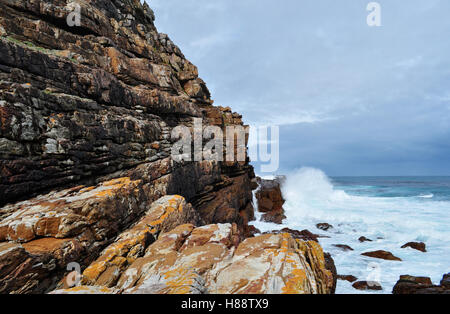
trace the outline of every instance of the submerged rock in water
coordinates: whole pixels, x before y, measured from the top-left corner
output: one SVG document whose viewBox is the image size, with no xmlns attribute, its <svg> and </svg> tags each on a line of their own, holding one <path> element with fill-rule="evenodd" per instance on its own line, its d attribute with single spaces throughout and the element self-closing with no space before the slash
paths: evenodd
<svg viewBox="0 0 450 314">
<path fill-rule="evenodd" d="M 328 231 L 328 230 L 333 228 L 333 226 L 327 223 L 320 223 L 316 225 L 317 228 L 324 231 Z"/>
<path fill-rule="evenodd" d="M 371 242 L 374 240 L 369 239 L 364 236 L 362 236 L 357 240 L 360 240 L 358 241 L 362 243 L 365 242 Z"/>
<path fill-rule="evenodd" d="M 332 245 L 343 250 L 344 251 L 354 251 L 354 249 L 347 245 L 337 244 Z"/>
<path fill-rule="evenodd" d="M 371 281 L 358 281 L 352 284 L 353 288 L 357 289 L 358 290 L 378 290 L 376 291 L 383 290 L 383 289 L 380 283 L 379 282 Z"/>
<path fill-rule="evenodd" d="M 416 250 L 423 252 L 427 252 L 426 248 L 426 244 L 422 242 L 409 242 L 404 245 L 400 247 L 402 248 L 406 248 L 409 247 Z"/>
<path fill-rule="evenodd" d="M 390 252 L 382 250 L 377 250 L 379 251 L 367 252 L 361 254 L 361 255 L 370 257 L 375 258 L 387 260 L 396 261 L 402 261 L 401 259 L 395 256 Z"/>
<path fill-rule="evenodd" d="M 352 275 L 339 275 L 338 274 L 337 279 L 347 281 L 351 283 L 352 283 L 358 280 L 358 278 Z"/>
</svg>

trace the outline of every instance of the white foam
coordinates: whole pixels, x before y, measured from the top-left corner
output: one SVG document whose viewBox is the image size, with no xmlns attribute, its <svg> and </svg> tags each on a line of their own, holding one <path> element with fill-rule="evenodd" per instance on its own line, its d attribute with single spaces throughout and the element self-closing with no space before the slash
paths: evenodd
<svg viewBox="0 0 450 314">
<path fill-rule="evenodd" d="M 360 280 L 372 279 L 375 265 L 379 279 L 384 289 L 382 293 L 390 293 L 399 276 L 405 274 L 430 277 L 437 284 L 445 273 L 450 272 L 450 202 L 444 201 L 423 202 L 418 198 L 397 197 L 393 198 L 353 196 L 334 188 L 328 177 L 319 169 L 303 168 L 290 175 L 283 187 L 283 194 L 287 200 L 284 206 L 287 218 L 283 226 L 255 221 L 254 225 L 263 232 L 286 227 L 299 230 L 308 229 L 312 232 L 326 234 L 332 238 L 321 238 L 320 241 L 326 251 L 332 252 L 339 274 L 356 276 Z M 401 258 L 402 262 L 385 261 L 361 256 L 361 253 L 376 250 L 386 250 Z M 428 252 L 424 253 L 411 249 L 401 249 L 401 245 L 413 241 L 426 242 Z M 337 293 L 360 293 L 347 282 L 339 281 Z M 315 228 L 316 223 L 328 222 L 335 227 L 327 233 Z M 332 244 L 349 244 L 355 251 L 344 252 Z M 363 235 L 375 241 L 360 243 L 357 239 Z M 433 198 L 428 195 L 424 195 L 420 198 Z"/>
</svg>

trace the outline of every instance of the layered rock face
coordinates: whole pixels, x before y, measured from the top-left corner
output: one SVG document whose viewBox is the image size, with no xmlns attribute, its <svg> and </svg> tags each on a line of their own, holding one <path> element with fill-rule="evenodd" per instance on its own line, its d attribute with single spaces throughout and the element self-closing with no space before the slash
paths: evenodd
<svg viewBox="0 0 450 314">
<path fill-rule="evenodd" d="M 170 134 L 174 127 L 180 125 L 192 126 L 192 117 L 203 118 L 203 124 L 222 127 L 243 124 L 240 116 L 228 108 L 214 107 L 207 88 L 198 75 L 197 68 L 188 61 L 166 35 L 158 33 L 153 24 L 153 13 L 147 5 L 143 6 L 137 1 L 79 1 L 81 26 L 68 26 L 66 19 L 73 8 L 68 1 L 8 1 L 0 1 L 0 168 L 1 172 L 0 201 L 2 205 L 29 197 L 35 193 L 43 193 L 62 186 L 95 185 L 108 179 L 124 177 L 141 180 L 161 196 L 167 194 L 181 194 L 196 205 L 208 221 L 239 222 L 239 212 L 247 207 L 252 197 L 249 182 L 254 172 L 247 162 L 236 163 L 190 162 L 175 165 L 170 157 L 172 140 Z M 238 201 L 226 196 L 236 191 L 240 193 Z M 215 193 L 218 199 L 210 200 Z"/>
<path fill-rule="evenodd" d="M 240 294 L 264 293 L 287 294 L 310 293 L 331 293 L 333 288 L 333 273 L 327 268 L 326 260 L 321 247 L 317 242 L 296 240 L 290 233 L 269 234 L 243 239 L 236 224 L 216 224 L 197 227 L 191 224 L 180 225 L 174 229 L 158 236 L 156 241 L 145 248 L 137 239 L 144 239 L 145 222 L 154 218 L 146 217 L 131 230 L 121 235 L 117 241 L 102 252 L 101 256 L 84 271 L 81 281 L 83 286 L 55 291 L 52 293 L 89 293 L 93 291 L 106 291 L 110 293 L 145 293 L 160 294 L 199 293 Z M 139 242 L 139 249 L 135 249 L 135 244 Z"/>
<path fill-rule="evenodd" d="M 333 289 L 328 264 L 318 244 L 293 238 L 288 234 L 266 235 L 247 239 L 249 227 L 247 223 L 254 218 L 252 195 L 254 173 L 247 157 L 244 161 L 225 162 L 208 160 L 175 162 L 171 155 L 175 139 L 170 135 L 177 126 L 187 126 L 193 134 L 193 117 L 202 119 L 203 127 L 214 126 L 224 130 L 229 126 L 245 127 L 241 116 L 227 108 L 214 106 L 205 83 L 199 78 L 197 68 L 189 62 L 167 36 L 156 31 L 152 9 L 136 0 L 24 1 L 0 0 L 0 293 L 43 293 L 59 288 L 68 288 L 66 279 L 75 275 L 67 265 L 76 262 L 82 273 L 81 285 L 65 291 L 83 293 L 217 293 L 283 292 L 292 293 L 330 293 Z M 69 26 L 66 19 L 73 12 L 80 12 L 80 26 Z"/>
</svg>

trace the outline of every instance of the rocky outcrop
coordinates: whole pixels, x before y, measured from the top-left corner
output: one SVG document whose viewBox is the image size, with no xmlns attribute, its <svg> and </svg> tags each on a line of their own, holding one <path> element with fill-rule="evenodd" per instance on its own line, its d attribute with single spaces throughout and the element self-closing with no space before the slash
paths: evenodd
<svg viewBox="0 0 450 314">
<path fill-rule="evenodd" d="M 304 230 L 300 231 L 287 228 L 283 228 L 282 230 L 276 230 L 269 232 L 272 233 L 277 233 L 275 234 L 282 233 L 289 233 L 293 237 L 296 239 L 308 241 L 313 241 L 318 242 L 319 235 L 311 233 L 310 231 L 306 230 Z"/>
<path fill-rule="evenodd" d="M 390 252 L 389 252 L 382 250 L 377 250 L 379 251 L 367 252 L 361 254 L 361 255 L 369 257 L 387 260 L 394 261 L 402 261 L 401 259 L 395 256 Z"/>
<path fill-rule="evenodd" d="M 120 232 L 140 219 L 154 201 L 165 195 L 178 194 L 189 200 L 205 223 L 235 223 L 242 229 L 253 216 L 251 179 L 255 176 L 248 162 L 226 162 L 205 161 L 175 163 L 170 155 L 173 140 L 171 133 L 175 126 L 184 125 L 192 129 L 193 117 L 203 119 L 203 127 L 214 126 L 224 129 L 228 126 L 243 126 L 242 117 L 228 108 L 213 106 L 207 87 L 198 76 L 197 68 L 189 62 L 166 35 L 158 33 L 153 23 L 154 17 L 151 9 L 137 0 L 80 1 L 80 26 L 69 26 L 65 20 L 74 8 L 65 1 L 0 1 L 0 207 L 0 240 L 23 258 L 38 274 L 42 255 L 57 264 L 42 272 L 48 273 L 61 267 L 67 256 L 94 256 Z M 48 283 L 32 284 L 25 288 L 18 279 L 14 288 L 7 280 L 1 280 L 1 292 L 41 292 Z M 29 275 L 35 281 L 43 281 L 41 276 Z M 2 276 L 12 276 L 10 272 L 2 272 Z M 54 260 L 54 254 L 65 255 Z M 20 263 L 22 274 L 26 267 Z"/>
<path fill-rule="evenodd" d="M 281 224 L 286 217 L 284 214 L 283 204 L 286 202 L 284 201 L 281 190 L 281 185 L 283 181 L 283 177 L 278 177 L 273 180 L 269 180 L 257 178 L 257 180 L 259 187 L 256 193 L 257 204 L 257 208 L 259 212 L 263 213 L 262 220 L 266 222 L 272 222 L 277 224 Z"/>
<path fill-rule="evenodd" d="M 393 294 L 450 294 L 450 274 L 445 274 L 439 285 L 433 285 L 431 279 L 427 277 L 418 277 L 407 275 L 400 276 L 399 280 L 396 284 L 393 289 Z"/>
<path fill-rule="evenodd" d="M 180 196 L 167 196 L 157 201 L 153 202 L 145 197 L 145 188 L 139 186 L 139 182 L 130 181 L 126 179 L 102 183 L 99 187 L 71 189 L 33 199 L 16 205 L 17 207 L 9 217 L 2 221 L 2 241 L 11 240 L 1 243 L 0 276 L 0 293 L 41 293 L 46 291 L 57 283 L 67 271 L 67 265 L 75 261 L 81 266 L 90 264 L 104 246 L 112 241 L 123 250 L 129 249 L 128 258 L 133 258 L 153 242 L 159 233 L 167 231 L 180 224 L 189 223 L 200 224 L 201 220 L 197 212 Z M 116 235 L 131 224 L 135 217 L 143 216 L 146 218 L 116 239 Z"/>
<path fill-rule="evenodd" d="M 347 245 L 339 244 L 335 244 L 332 246 L 339 248 L 344 251 L 353 251 L 355 250 L 351 247 Z"/>
<path fill-rule="evenodd" d="M 347 281 L 351 283 L 352 283 L 358 280 L 358 278 L 352 275 L 338 275 L 337 278 L 339 280 Z"/>
<path fill-rule="evenodd" d="M 104 250 L 99 259 L 92 264 L 84 271 L 82 281 L 83 286 L 56 291 L 52 293 L 75 293 L 95 291 L 108 291 L 112 293 L 150 293 L 154 294 L 205 293 L 236 294 L 263 293 L 285 293 L 289 294 L 308 293 L 331 293 L 333 286 L 333 275 L 326 267 L 325 257 L 319 244 L 313 241 L 304 241 L 296 240 L 289 233 L 263 235 L 243 240 L 236 224 L 216 224 L 197 227 L 191 224 L 185 224 L 160 235 L 157 240 L 146 248 L 138 258 L 135 254 L 130 259 L 131 246 L 124 247 L 121 240 Z"/>
<path fill-rule="evenodd" d="M 69 27 L 65 20 L 73 8 L 65 1 L 8 1 L 0 2 L 0 151 L 0 205 L 30 198 L 32 194 L 81 185 L 92 186 L 111 179 L 127 177 L 153 186 L 155 195 L 180 194 L 195 206 L 207 222 L 217 221 L 244 224 L 241 214 L 247 218 L 252 198 L 250 181 L 254 177 L 252 167 L 246 162 L 223 163 L 210 161 L 175 163 L 170 157 L 173 140 L 170 135 L 174 127 L 181 125 L 192 127 L 194 117 L 203 119 L 203 126 L 216 126 L 224 129 L 228 126 L 243 126 L 241 115 L 232 112 L 230 108 L 214 107 L 205 83 L 198 77 L 197 68 L 189 62 L 166 35 L 158 33 L 153 23 L 154 17 L 151 9 L 137 0 L 91 1 L 80 1 L 80 26 Z"/>
<path fill-rule="evenodd" d="M 229 127 L 238 127 L 248 131 L 240 116 L 228 107 L 214 106 L 205 83 L 199 78 L 197 68 L 187 60 L 176 45 L 165 35 L 156 31 L 152 9 L 137 0 L 111 0 L 79 1 L 80 25 L 71 27 L 66 20 L 76 5 L 65 0 L 22 1 L 2 0 L 0 7 L 0 293 L 45 293 L 57 288 L 67 293 L 251 293 L 332 293 L 336 284 L 334 262 L 315 242 L 297 238 L 288 233 L 273 234 L 251 237 L 257 232 L 247 224 L 255 217 L 252 202 L 255 176 L 246 153 L 243 161 L 195 160 L 175 161 L 171 153 L 176 138 L 171 136 L 177 126 L 185 126 L 195 138 L 194 118 L 202 119 L 202 131 L 209 127 L 225 130 Z M 274 220 L 284 219 L 280 186 L 266 195 L 273 203 L 267 207 Z M 82 272 L 81 286 L 71 287 L 72 279 Z M 236 148 L 247 145 L 248 135 L 242 143 L 235 143 L 234 158 L 239 153 Z M 74 262 L 81 268 L 75 271 L 67 266 Z"/>
<path fill-rule="evenodd" d="M 357 240 L 360 240 L 358 241 L 362 243 L 367 242 L 373 242 L 373 240 L 369 239 L 364 236 L 362 236 Z"/>
<path fill-rule="evenodd" d="M 427 252 L 426 248 L 426 244 L 422 242 L 409 242 L 404 245 L 400 247 L 403 248 L 408 248 L 408 247 L 425 253 L 426 252 Z"/>
<path fill-rule="evenodd" d="M 317 228 L 324 231 L 329 231 L 327 230 L 333 229 L 333 226 L 327 223 L 320 223 L 316 225 Z"/>
<path fill-rule="evenodd" d="M 352 287 L 358 290 L 374 290 L 376 291 L 383 290 L 383 289 L 380 283 L 372 281 L 373 282 L 367 281 L 357 281 L 352 284 Z"/>
</svg>

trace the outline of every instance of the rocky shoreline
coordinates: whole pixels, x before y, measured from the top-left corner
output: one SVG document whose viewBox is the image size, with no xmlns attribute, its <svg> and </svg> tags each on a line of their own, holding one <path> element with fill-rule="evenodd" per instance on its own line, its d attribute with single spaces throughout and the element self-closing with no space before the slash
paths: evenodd
<svg viewBox="0 0 450 314">
<path fill-rule="evenodd" d="M 255 194 L 258 204 L 257 208 L 263 214 L 260 221 L 271 222 L 281 225 L 286 217 L 283 209 L 284 199 L 281 190 L 285 177 L 277 177 L 272 180 L 257 178 L 259 184 L 259 188 Z M 401 275 L 398 281 L 391 292 L 394 294 L 450 294 L 450 274 L 445 274 L 439 285 L 434 285 L 429 277 L 416 277 L 408 275 Z M 336 273 L 335 276 L 337 280 L 350 282 L 355 290 L 364 291 L 382 291 L 390 293 L 382 287 L 381 283 L 374 280 L 362 280 L 350 274 L 342 274 Z M 334 226 L 328 223 L 324 222 L 316 224 L 316 228 L 325 233 L 321 235 L 315 234 L 307 230 L 299 231 L 295 231 L 285 228 L 280 231 L 271 231 L 274 232 L 290 232 L 300 238 L 307 239 L 318 242 L 318 238 L 333 238 L 334 230 Z M 403 260 L 388 251 L 380 250 L 373 251 L 367 250 L 360 254 L 376 261 L 378 259 L 396 262 L 400 262 Z M 426 244 L 422 242 L 409 242 L 399 247 L 403 249 L 409 248 L 417 251 L 417 254 L 427 253 Z M 354 249 L 346 244 L 332 244 L 343 252 L 355 251 Z M 367 242 L 368 244 L 375 241 L 362 235 L 358 240 L 361 243 Z M 272 220 L 272 216 L 282 215 L 283 218 Z"/>
<path fill-rule="evenodd" d="M 174 139 L 170 136 L 177 126 L 185 126 L 193 133 L 193 118 L 202 119 L 204 126 L 213 126 L 223 130 L 231 126 L 246 128 L 242 116 L 227 107 L 215 106 L 205 82 L 198 76 L 198 70 L 166 35 L 158 32 L 154 24 L 155 16 L 150 7 L 137 0 L 80 1 L 80 25 L 69 26 L 66 19 L 73 9 L 65 0 L 22 1 L 2 0 L 0 7 L 0 294 L 23 294 L 49 293 L 56 294 L 206 294 L 268 294 L 333 294 L 338 280 L 351 281 L 356 289 L 380 290 L 380 285 L 361 280 L 349 274 L 340 276 L 331 255 L 325 252 L 319 243 L 321 237 L 332 237 L 333 226 L 326 223 L 316 225 L 321 235 L 305 230 L 282 229 L 261 234 L 251 223 L 259 213 L 265 222 L 281 224 L 286 217 L 282 192 L 283 176 L 270 181 L 256 178 L 248 157 L 242 162 L 191 161 L 175 162 L 171 156 Z M 393 293 L 449 293 L 447 274 L 439 285 L 433 286 L 430 279 L 402 275 Z M 402 261 L 388 251 L 364 252 L 367 257 Z M 402 246 L 426 252 L 426 244 L 409 242 Z M 341 242 L 335 246 L 346 253 L 354 249 Z M 359 242 L 371 242 L 362 236 Z M 253 192 L 258 202 L 253 205 Z"/>
<path fill-rule="evenodd" d="M 74 9 L 65 1 L 5 1 L 0 3 L 0 293 L 27 294 L 34 293 L 149 293 L 156 294 L 191 293 L 334 293 L 336 281 L 333 261 L 314 239 L 298 237 L 296 232 L 277 232 L 254 236 L 258 232 L 248 224 L 255 216 L 252 200 L 257 183 L 249 158 L 243 162 L 191 161 L 175 162 L 171 156 L 174 139 L 170 136 L 178 125 L 193 129 L 193 118 L 201 118 L 204 126 L 213 126 L 223 130 L 230 126 L 246 127 L 241 116 L 227 107 L 214 106 L 209 91 L 197 71 L 167 35 L 157 32 L 151 7 L 137 0 L 79 1 L 80 26 L 67 25 L 67 17 Z M 283 218 L 281 207 L 284 200 L 278 199 L 269 210 L 276 221 Z"/>
</svg>

